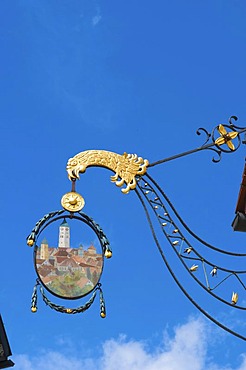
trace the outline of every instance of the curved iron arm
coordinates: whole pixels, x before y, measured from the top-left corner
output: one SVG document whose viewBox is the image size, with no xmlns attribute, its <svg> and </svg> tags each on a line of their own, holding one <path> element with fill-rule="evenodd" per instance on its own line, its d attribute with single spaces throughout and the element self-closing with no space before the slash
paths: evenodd
<svg viewBox="0 0 246 370">
<path fill-rule="evenodd" d="M 215 263 L 208 260 L 200 254 L 194 246 L 190 243 L 171 216 L 169 211 L 162 200 L 160 195 L 144 178 L 139 180 L 138 187 L 145 199 L 147 204 L 152 208 L 164 235 L 167 239 L 177 257 L 190 275 L 199 285 L 211 295 L 223 303 L 231 306 L 231 304 L 225 299 L 213 292 L 219 286 L 230 277 L 235 277 L 245 291 L 246 287 L 239 275 L 246 275 L 246 270 L 238 271 L 227 269 Z M 209 282 L 209 278 L 205 268 L 208 267 L 213 270 L 216 265 L 216 273 L 222 273 L 222 278 L 218 284 L 212 288 Z M 202 280 L 196 277 L 195 272 L 199 266 L 198 264 L 196 269 L 192 269 L 187 263 L 191 261 L 202 265 L 204 275 L 203 277 L 207 283 L 205 286 Z M 233 305 L 236 309 L 246 310 L 246 307 Z M 188 253 L 188 256 L 185 256 L 184 252 Z M 193 254 L 193 258 L 189 256 Z M 179 250 L 176 250 L 178 246 Z"/>
<path fill-rule="evenodd" d="M 146 176 L 154 185 L 164 198 L 167 203 L 170 207 L 177 218 L 190 235 L 196 239 L 205 246 L 215 251 L 220 253 L 237 257 L 246 257 L 246 253 L 237 253 L 221 249 L 214 246 L 210 244 L 202 239 L 192 231 L 180 216 L 171 202 L 160 186 L 158 184 L 149 174 L 146 174 Z"/>
<path fill-rule="evenodd" d="M 137 191 L 136 189 L 136 192 L 144 209 L 152 234 L 152 235 L 160 253 L 163 260 L 169 272 L 181 290 L 193 305 L 205 316 L 214 323 L 224 330 L 237 337 L 245 341 L 246 341 L 246 337 L 245 337 L 239 333 L 236 332 L 224 325 L 213 317 L 199 305 L 198 304 L 188 293 L 184 288 L 174 273 L 174 272 L 170 266 L 164 254 L 157 237 L 154 230 L 148 211 L 141 197 Z"/>
</svg>

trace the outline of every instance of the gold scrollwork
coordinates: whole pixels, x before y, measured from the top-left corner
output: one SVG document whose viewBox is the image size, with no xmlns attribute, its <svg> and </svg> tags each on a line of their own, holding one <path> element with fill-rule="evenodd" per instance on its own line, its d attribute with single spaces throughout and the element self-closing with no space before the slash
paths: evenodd
<svg viewBox="0 0 246 370">
<path fill-rule="evenodd" d="M 123 186 L 124 182 L 126 184 L 125 188 L 121 189 L 124 194 L 127 194 L 131 190 L 136 188 L 136 176 L 141 176 L 146 173 L 149 162 L 148 160 L 141 157 L 139 157 L 135 154 L 129 154 L 125 153 L 121 155 L 112 152 L 101 150 L 87 150 L 89 151 L 84 151 L 76 155 L 68 160 L 67 167 L 68 176 L 70 180 L 75 179 L 79 179 L 79 173 L 84 173 L 87 167 L 94 166 L 104 167 L 109 169 L 115 172 L 115 175 L 111 176 L 111 181 L 115 183 L 119 187 Z"/>
</svg>

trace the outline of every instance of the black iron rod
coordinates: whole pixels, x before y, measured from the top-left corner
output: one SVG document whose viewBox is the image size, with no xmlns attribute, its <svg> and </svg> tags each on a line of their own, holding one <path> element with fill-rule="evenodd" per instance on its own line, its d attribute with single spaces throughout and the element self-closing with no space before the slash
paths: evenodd
<svg viewBox="0 0 246 370">
<path fill-rule="evenodd" d="M 169 157 L 166 158 L 152 163 L 148 165 L 148 167 L 152 167 L 156 165 L 170 161 L 187 155 L 192 154 L 199 151 L 212 147 L 216 145 L 213 143 L 210 144 L 208 144 L 201 147 L 196 148 L 192 150 L 191 150 Z"/>
</svg>

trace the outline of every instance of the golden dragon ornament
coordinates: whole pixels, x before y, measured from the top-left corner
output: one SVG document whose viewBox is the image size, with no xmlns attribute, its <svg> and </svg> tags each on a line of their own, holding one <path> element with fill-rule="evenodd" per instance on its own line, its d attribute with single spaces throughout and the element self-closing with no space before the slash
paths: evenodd
<svg viewBox="0 0 246 370">
<path fill-rule="evenodd" d="M 115 172 L 115 175 L 111 176 L 111 181 L 115 183 L 119 188 L 125 184 L 127 184 L 125 188 L 120 190 L 125 194 L 129 193 L 129 191 L 136 188 L 136 176 L 141 176 L 146 173 L 149 162 L 148 160 L 137 156 L 137 154 L 129 154 L 125 153 L 122 155 L 116 153 L 103 150 L 88 150 L 80 153 L 69 159 L 66 167 L 69 179 L 71 180 L 75 179 L 79 179 L 79 173 L 84 173 L 88 167 L 96 166 L 103 167 L 107 168 Z"/>
</svg>

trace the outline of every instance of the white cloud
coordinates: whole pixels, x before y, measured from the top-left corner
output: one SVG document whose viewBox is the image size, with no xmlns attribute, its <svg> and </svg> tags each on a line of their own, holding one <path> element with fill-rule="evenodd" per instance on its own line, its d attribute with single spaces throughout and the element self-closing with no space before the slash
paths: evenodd
<svg viewBox="0 0 246 370">
<path fill-rule="evenodd" d="M 97 13 L 92 19 L 92 25 L 95 26 L 100 22 L 102 18 L 100 9 L 98 6 L 96 10 L 97 12 Z"/>
<path fill-rule="evenodd" d="M 166 343 L 162 344 L 154 353 L 149 353 L 147 346 L 141 342 L 121 340 L 117 341 L 113 340 L 107 341 L 104 346 L 103 370 L 124 370 L 128 369 L 135 370 L 155 370 L 159 369 L 174 370 L 187 370 L 187 364 L 192 363 L 192 370 L 201 370 L 204 362 L 206 351 L 206 347 L 204 339 L 203 328 L 204 325 L 201 321 L 197 320 L 191 322 L 176 329 L 176 333 L 174 339 L 166 339 Z"/>
<path fill-rule="evenodd" d="M 97 362 L 90 359 L 86 359 L 81 361 L 79 358 L 72 358 L 65 355 L 61 353 L 50 351 L 43 354 L 39 356 L 30 358 L 26 355 L 19 355 L 15 356 L 14 360 L 15 364 L 15 369 L 18 370 L 83 370 L 96 370 L 95 363 Z"/>
<path fill-rule="evenodd" d="M 93 17 L 92 20 L 92 25 L 95 26 L 99 23 L 102 18 L 102 16 L 101 15 L 97 15 Z"/>
<path fill-rule="evenodd" d="M 53 351 L 43 351 L 38 356 L 18 355 L 13 358 L 16 364 L 15 369 L 20 370 L 84 370 L 177 370 L 186 370 L 190 368 L 193 370 L 246 370 L 246 354 L 242 355 L 242 363 L 238 368 L 222 367 L 219 364 L 213 363 L 209 360 L 207 355 L 209 339 L 209 327 L 202 319 L 193 319 L 186 323 L 176 328 L 172 338 L 165 333 L 163 342 L 154 351 L 150 351 L 146 342 L 132 340 L 128 340 L 126 336 L 122 335 L 117 340 L 111 339 L 104 343 L 101 357 L 96 359 L 92 358 L 82 359 L 78 356 L 69 356 L 65 354 Z"/>
</svg>

